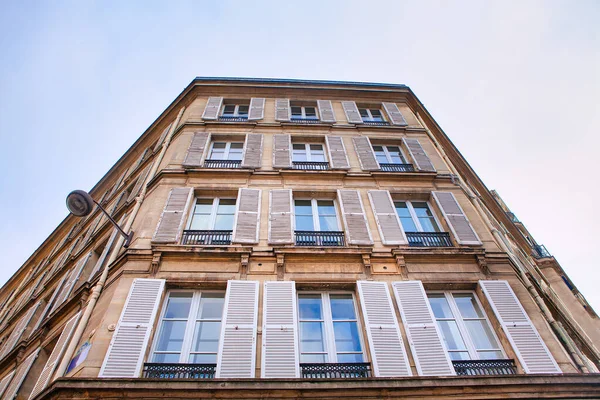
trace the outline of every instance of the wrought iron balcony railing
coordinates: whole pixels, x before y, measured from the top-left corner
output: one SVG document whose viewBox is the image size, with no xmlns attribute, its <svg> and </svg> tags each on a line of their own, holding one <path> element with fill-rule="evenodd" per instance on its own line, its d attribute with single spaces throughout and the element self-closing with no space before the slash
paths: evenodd
<svg viewBox="0 0 600 400">
<path fill-rule="evenodd" d="M 345 241 L 344 232 L 340 231 L 295 231 L 295 241 L 297 246 L 336 246 L 338 247 L 345 246 Z"/>
<path fill-rule="evenodd" d="M 300 170 L 329 170 L 329 163 L 327 162 L 322 162 L 302 161 L 293 161 L 292 164 L 293 169 Z"/>
<path fill-rule="evenodd" d="M 292 117 L 290 120 L 290 122 L 294 123 L 305 124 L 317 124 L 321 122 L 319 119 L 313 118 L 304 118 Z"/>
<path fill-rule="evenodd" d="M 389 122 L 385 121 L 375 121 L 363 120 L 363 122 L 362 123 L 366 125 L 379 126 L 386 126 L 390 125 Z"/>
<path fill-rule="evenodd" d="M 241 168 L 241 160 L 212 160 L 208 159 L 204 161 L 204 168 L 227 169 Z"/>
<path fill-rule="evenodd" d="M 301 363 L 300 366 L 302 378 L 317 379 L 321 379 L 344 378 L 348 379 L 361 378 L 368 378 L 372 376 L 371 366 L 370 363 Z"/>
<path fill-rule="evenodd" d="M 409 243 L 409 246 L 414 247 L 452 247 L 453 245 L 449 233 L 445 232 L 405 232 Z"/>
<path fill-rule="evenodd" d="M 517 370 L 513 359 L 495 359 L 493 360 L 456 360 L 452 361 L 456 374 L 460 376 L 485 375 L 509 375 L 516 374 Z"/>
<path fill-rule="evenodd" d="M 172 379 L 213 379 L 215 376 L 216 364 L 178 364 L 174 363 L 170 364 L 162 363 L 145 363 L 142 376 L 145 378 Z"/>
<path fill-rule="evenodd" d="M 534 253 L 533 251 L 533 256 L 536 258 L 546 258 L 553 257 L 545 247 L 544 245 L 534 245 L 533 247 Z"/>
<path fill-rule="evenodd" d="M 230 245 L 232 236 L 232 230 L 184 230 L 182 238 L 182 245 Z"/>
<path fill-rule="evenodd" d="M 380 163 L 379 166 L 380 164 L 381 171 L 388 172 L 414 172 L 415 170 L 413 165 L 411 164 L 385 163 Z"/>
<path fill-rule="evenodd" d="M 247 115 L 245 116 L 220 116 L 218 120 L 220 122 L 246 122 L 248 121 L 248 117 Z"/>
</svg>

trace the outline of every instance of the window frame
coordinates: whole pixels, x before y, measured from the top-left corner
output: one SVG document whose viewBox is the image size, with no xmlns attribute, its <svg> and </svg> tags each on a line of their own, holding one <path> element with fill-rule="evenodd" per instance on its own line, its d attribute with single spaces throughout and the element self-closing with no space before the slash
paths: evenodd
<svg viewBox="0 0 600 400">
<path fill-rule="evenodd" d="M 321 143 L 299 142 L 292 142 L 292 162 L 303 162 L 301 161 L 294 161 L 294 145 L 303 145 L 305 146 L 304 150 L 306 157 L 306 161 L 304 162 L 329 162 L 328 158 L 327 157 L 327 150 L 325 144 Z M 310 146 L 313 145 L 320 145 L 322 148 L 323 153 L 324 161 L 313 161 Z"/>
<path fill-rule="evenodd" d="M 398 164 L 393 162 L 388 147 L 391 146 L 396 147 L 399 149 L 400 155 L 404 162 L 401 164 L 408 164 L 408 159 L 405 154 L 402 148 L 403 147 L 399 145 L 389 144 L 381 145 L 383 144 L 372 144 L 374 154 L 376 159 L 378 157 L 374 148 L 375 146 L 379 146 L 382 147 L 385 156 L 387 160 L 387 163 L 392 164 Z"/>
<path fill-rule="evenodd" d="M 235 103 L 237 104 L 223 104 L 222 107 L 219 117 L 237 117 L 239 118 L 248 117 L 250 112 L 250 105 L 248 104 L 241 104 Z M 233 105 L 234 107 L 234 113 L 231 115 L 224 115 L 226 106 L 231 106 Z M 242 106 L 247 106 L 248 110 L 247 114 L 243 115 L 239 115 L 239 107 Z"/>
<path fill-rule="evenodd" d="M 341 225 L 339 210 L 336 198 L 335 199 L 311 198 L 305 197 L 293 197 L 293 215 L 294 231 L 296 231 L 296 224 L 295 201 L 298 200 L 311 200 L 311 209 L 313 221 L 313 232 L 331 232 L 329 231 L 322 231 L 320 225 L 318 210 L 318 201 L 333 201 L 334 208 L 336 213 L 337 231 L 341 232 L 343 229 Z M 318 227 L 320 229 L 315 229 Z"/>
<path fill-rule="evenodd" d="M 357 107 L 360 116 L 364 123 L 365 122 L 388 122 L 385 116 L 385 114 L 381 108 L 361 107 Z M 380 113 L 381 117 L 381 121 L 376 120 L 374 119 L 372 114 L 372 110 L 378 110 Z M 360 112 L 362 110 L 366 110 L 368 115 L 368 119 L 365 119 Z"/>
<path fill-rule="evenodd" d="M 210 217 L 209 225 L 210 229 L 202 229 L 208 231 L 216 231 L 215 226 L 217 215 L 218 206 L 221 200 L 235 200 L 234 223 L 235 227 L 235 217 L 237 213 L 237 198 L 225 197 L 214 197 L 202 196 L 198 196 L 194 198 L 193 205 L 186 226 L 186 230 L 191 230 L 191 228 L 195 213 L 194 212 L 196 204 L 198 200 L 204 200 L 211 199 L 213 200 Z"/>
<path fill-rule="evenodd" d="M 301 105 L 303 106 L 294 105 L 290 104 L 290 120 L 299 119 L 314 120 L 318 121 L 320 120 L 320 116 L 318 110 L 318 106 L 307 106 Z M 312 118 L 306 117 L 306 107 L 314 108 L 315 112 L 315 118 Z M 294 117 L 294 116 L 291 109 L 295 107 L 297 107 L 301 109 L 301 116 L 298 116 Z"/>
<path fill-rule="evenodd" d="M 211 140 L 207 161 L 240 161 L 242 160 L 231 160 L 229 159 L 229 155 L 231 150 L 231 145 L 234 144 L 242 144 L 242 159 L 243 161 L 244 151 L 244 141 L 238 142 L 240 141 L 227 141 Z M 215 159 L 212 158 L 212 155 L 215 143 L 225 143 L 226 147 L 225 145 L 224 156 L 225 158 L 221 160 Z"/>
<path fill-rule="evenodd" d="M 398 202 L 402 202 L 406 203 L 411 217 L 416 228 L 418 233 L 426 233 L 424 230 L 412 204 L 413 201 L 426 203 L 438 227 L 440 233 L 445 232 L 444 228 L 437 216 L 429 201 L 421 200 L 412 200 L 394 199 L 393 197 L 392 201 L 394 205 L 394 210 L 400 221 L 403 230 L 405 229 L 402 225 L 401 217 L 398 214 L 395 203 Z M 410 231 L 404 231 L 407 232 L 412 232 Z"/>
</svg>

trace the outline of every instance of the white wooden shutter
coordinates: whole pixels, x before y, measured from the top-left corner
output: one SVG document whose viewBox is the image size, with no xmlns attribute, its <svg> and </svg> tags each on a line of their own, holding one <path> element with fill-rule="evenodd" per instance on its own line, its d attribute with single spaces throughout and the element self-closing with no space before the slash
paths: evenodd
<svg viewBox="0 0 600 400">
<path fill-rule="evenodd" d="M 459 244 L 468 245 L 481 245 L 481 242 L 455 197 L 452 192 L 431 192 L 434 198 L 455 237 Z"/>
<path fill-rule="evenodd" d="M 109 238 L 102 252 L 88 278 L 88 282 L 92 280 L 95 276 L 106 259 L 119 232 L 115 227 L 113 230 L 109 237 Z M 124 214 L 121 218 L 118 223 L 121 226 L 125 219 L 128 214 Z"/>
<path fill-rule="evenodd" d="M 398 281 L 392 283 L 395 296 L 416 366 L 419 375 L 426 376 L 456 375 L 432 311 L 421 281 Z"/>
<path fill-rule="evenodd" d="M 33 399 L 46 388 L 51 381 L 53 381 L 53 375 L 58 363 L 61 359 L 72 335 L 79 320 L 80 313 L 77 313 L 67 321 L 57 342 L 44 367 L 40 374 L 38 379 L 30 395 L 29 399 Z"/>
<path fill-rule="evenodd" d="M 67 272 L 60 280 L 56 286 L 52 295 L 46 304 L 44 309 L 37 321 L 35 325 L 32 329 L 32 332 L 36 331 L 41 324 L 49 313 L 49 310 L 53 307 L 54 301 L 57 297 L 61 291 L 64 283 L 68 276 Z"/>
<path fill-rule="evenodd" d="M 10 400 L 14 399 L 23 382 L 39 353 L 40 349 L 39 348 L 31 354 L 16 368 L 14 376 L 6 390 L 2 398 L 4 400 Z"/>
<path fill-rule="evenodd" d="M 140 174 L 133 188 L 126 201 L 128 203 L 135 199 L 138 195 L 143 186 L 150 171 L 150 169 L 152 165 L 150 164 L 146 166 L 146 167 Z"/>
<path fill-rule="evenodd" d="M 259 281 L 240 281 L 230 280 L 228 283 L 224 306 L 223 324 L 219 344 L 216 373 L 216 378 L 254 378 L 255 374 L 256 343 L 257 325 Z"/>
<path fill-rule="evenodd" d="M 261 189 L 240 188 L 238 191 L 238 197 L 236 203 L 236 210 L 233 234 L 233 243 L 248 243 L 250 244 L 258 243 L 261 202 Z"/>
<path fill-rule="evenodd" d="M 287 134 L 277 134 L 273 136 L 273 168 L 290 168 L 292 163 L 292 153 L 291 136 Z"/>
<path fill-rule="evenodd" d="M 292 193 L 292 189 L 274 189 L 269 191 L 269 214 L 268 237 L 269 244 L 290 244 L 294 242 L 293 233 L 293 214 L 292 210 L 293 204 Z"/>
<path fill-rule="evenodd" d="M 395 125 L 405 126 L 408 125 L 405 119 L 396 104 L 397 103 L 386 102 L 382 102 L 383 106 L 392 124 Z"/>
<path fill-rule="evenodd" d="M 208 150 L 211 138 L 211 134 L 207 132 L 195 132 L 193 136 L 186 155 L 182 165 L 189 168 L 197 167 L 201 167 L 204 161 L 205 154 Z"/>
<path fill-rule="evenodd" d="M 343 141 L 342 137 L 336 136 L 326 135 L 325 137 L 329 158 L 330 164 L 332 169 L 350 169 L 350 165 L 347 156 L 346 150 Z"/>
<path fill-rule="evenodd" d="M 342 101 L 342 106 L 344 110 L 347 120 L 350 123 L 357 124 L 361 124 L 363 121 L 356 104 L 354 101 Z"/>
<path fill-rule="evenodd" d="M 172 125 L 172 123 L 171 123 L 163 130 L 160 136 L 153 149 L 154 153 L 155 152 L 160 149 Z"/>
<path fill-rule="evenodd" d="M 320 116 L 320 121 L 325 122 L 331 123 L 335 123 L 336 121 L 335 115 L 332 104 L 330 100 L 317 100 L 318 107 Z"/>
<path fill-rule="evenodd" d="M 78 261 L 69 274 L 67 279 L 65 283 L 50 312 L 51 313 L 60 307 L 69 297 L 72 291 L 75 284 L 78 280 L 82 272 L 85 265 L 91 256 L 91 251 Z"/>
<path fill-rule="evenodd" d="M 156 279 L 136 278 L 133 282 L 117 326 L 112 338 L 98 377 L 112 377 L 135 378 L 139 377 L 148 342 L 154 323 L 165 284 L 165 279 Z"/>
<path fill-rule="evenodd" d="M 5 376 L 0 380 L 0 397 L 3 395 L 9 384 L 11 380 L 15 373 L 15 370 L 13 370 Z"/>
<path fill-rule="evenodd" d="M 223 97 L 209 97 L 207 103 L 207 104 L 202 116 L 202 119 L 207 120 L 216 120 L 219 115 L 223 101 Z"/>
<path fill-rule="evenodd" d="M 508 282 L 503 280 L 493 281 L 483 281 L 479 283 L 514 350 L 523 368 L 526 373 L 562 373 L 558 365 L 519 301 Z"/>
<path fill-rule="evenodd" d="M 436 170 L 427 154 L 425 152 L 420 143 L 418 139 L 412 138 L 402 138 L 406 148 L 408 151 L 414 163 L 417 170 L 422 171 L 431 172 L 435 172 Z"/>
<path fill-rule="evenodd" d="M 350 244 L 357 244 L 368 245 L 373 244 L 372 238 L 369 229 L 360 193 L 356 190 L 338 190 L 337 192 L 343 218 L 347 242 Z"/>
<path fill-rule="evenodd" d="M 275 99 L 275 117 L 276 121 L 289 121 L 291 117 L 290 100 L 288 99 Z"/>
<path fill-rule="evenodd" d="M 371 204 L 377 223 L 378 228 L 383 244 L 388 245 L 408 244 L 408 241 L 404 232 L 389 191 L 385 190 L 370 190 L 368 193 Z"/>
<path fill-rule="evenodd" d="M 262 355 L 261 378 L 300 378 L 297 321 L 298 323 L 295 281 L 267 281 L 264 285 L 263 302 Z"/>
<path fill-rule="evenodd" d="M 264 114 L 265 98 L 251 98 L 249 110 L 248 120 L 261 120 L 264 118 Z"/>
<path fill-rule="evenodd" d="M 16 322 L 13 330 L 8 338 L 3 345 L 2 349 L 0 352 L 0 360 L 4 358 L 9 353 L 14 349 L 15 345 L 17 345 L 22 337 L 28 325 L 39 306 L 41 302 L 38 301 L 22 315 L 20 319 Z M 26 340 L 26 337 L 22 338 Z"/>
<path fill-rule="evenodd" d="M 364 281 L 357 282 L 363 316 L 365 322 L 374 372 L 375 377 L 389 377 L 412 376 L 411 369 L 389 293 L 386 282 Z"/>
<path fill-rule="evenodd" d="M 262 157 L 263 134 L 247 134 L 245 140 L 244 148 L 243 153 L 243 158 L 241 164 L 241 168 L 252 168 L 256 169 L 261 167 Z"/>
<path fill-rule="evenodd" d="M 356 152 L 358 156 L 361 167 L 362 170 L 369 171 L 379 170 L 380 168 L 379 164 L 375 156 L 372 146 L 368 137 L 360 136 L 356 136 L 352 138 Z"/>
<path fill-rule="evenodd" d="M 117 192 L 121 185 L 121 184 L 123 181 L 127 172 L 128 171 L 124 171 L 120 176 L 113 187 L 111 191 L 111 193 L 109 197 L 113 195 L 113 194 Z"/>
<path fill-rule="evenodd" d="M 153 243 L 178 243 L 189 205 L 193 197 L 193 188 L 173 188 L 170 193 L 153 237 Z"/>
</svg>

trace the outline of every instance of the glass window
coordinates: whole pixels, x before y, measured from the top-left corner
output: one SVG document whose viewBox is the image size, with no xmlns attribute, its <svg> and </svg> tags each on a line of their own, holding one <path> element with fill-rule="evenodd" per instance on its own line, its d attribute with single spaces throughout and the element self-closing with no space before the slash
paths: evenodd
<svg viewBox="0 0 600 400">
<path fill-rule="evenodd" d="M 394 204 L 402 225 L 405 232 L 442 232 L 427 202 L 396 201 Z"/>
<path fill-rule="evenodd" d="M 313 106 L 297 106 L 291 105 L 291 115 L 292 119 L 310 119 L 314 120 L 318 119 L 317 108 Z"/>
<path fill-rule="evenodd" d="M 380 109 L 368 108 L 359 108 L 359 112 L 364 122 L 385 122 L 385 120 L 383 116 L 383 114 Z"/>
<path fill-rule="evenodd" d="M 248 117 L 249 105 L 245 104 L 227 104 L 223 106 L 223 110 L 221 115 L 224 117 L 235 117 L 246 118 Z"/>
<path fill-rule="evenodd" d="M 399 146 L 394 146 L 374 145 L 373 149 L 378 162 L 386 164 L 407 164 L 406 159 L 403 154 Z"/>
<path fill-rule="evenodd" d="M 233 226 L 234 222 L 236 205 L 236 199 L 222 199 L 220 198 L 208 199 L 198 198 L 196 201 L 191 219 L 189 225 L 189 230 L 233 230 Z"/>
<path fill-rule="evenodd" d="M 243 152 L 243 142 L 212 142 L 211 149 L 209 155 L 209 160 L 242 160 Z"/>
<path fill-rule="evenodd" d="M 320 144 L 296 143 L 292 143 L 292 161 L 297 162 L 311 161 L 314 162 L 323 162 L 327 161 L 325 155 L 324 146 Z"/>
<path fill-rule="evenodd" d="M 315 231 L 319 232 L 336 231 L 340 231 L 335 204 L 333 200 L 320 200 L 314 199 L 308 200 L 298 199 L 294 201 L 295 221 L 296 223 L 295 230 L 300 231 Z"/>
</svg>

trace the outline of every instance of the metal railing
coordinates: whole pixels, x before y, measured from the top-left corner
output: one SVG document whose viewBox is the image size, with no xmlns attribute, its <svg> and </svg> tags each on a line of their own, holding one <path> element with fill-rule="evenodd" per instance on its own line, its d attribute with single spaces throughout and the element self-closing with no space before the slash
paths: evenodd
<svg viewBox="0 0 600 400">
<path fill-rule="evenodd" d="M 216 364 L 178 364 L 174 363 L 170 364 L 162 363 L 145 363 L 142 376 L 145 378 L 172 379 L 213 379 L 215 376 Z"/>
<path fill-rule="evenodd" d="M 413 165 L 411 164 L 388 163 L 387 163 L 381 163 L 379 164 L 382 172 L 414 172 L 415 170 Z"/>
<path fill-rule="evenodd" d="M 533 256 L 536 258 L 546 258 L 553 257 L 545 247 L 544 245 L 534 245 L 533 247 L 534 253 L 533 251 Z"/>
<path fill-rule="evenodd" d="M 452 247 L 453 245 L 449 233 L 445 232 L 405 232 L 409 243 L 409 246 L 414 247 Z"/>
<path fill-rule="evenodd" d="M 300 366 L 302 378 L 317 379 L 321 379 L 344 378 L 348 379 L 361 378 L 368 378 L 372 376 L 371 366 L 370 363 L 301 363 Z"/>
<path fill-rule="evenodd" d="M 293 161 L 292 164 L 292 168 L 298 170 L 329 170 L 329 163 L 327 162 L 322 162 L 302 161 Z"/>
<path fill-rule="evenodd" d="M 316 124 L 320 123 L 320 120 L 315 118 L 304 118 L 292 117 L 290 120 L 290 122 L 294 123 L 307 124 Z"/>
<path fill-rule="evenodd" d="M 232 230 L 184 230 L 182 238 L 182 245 L 230 245 L 232 236 Z"/>
<path fill-rule="evenodd" d="M 456 360 L 452 361 L 455 371 L 458 376 L 489 375 L 512 375 L 518 373 L 513 359 L 496 359 L 494 360 Z"/>
<path fill-rule="evenodd" d="M 389 122 L 385 121 L 375 121 L 363 120 L 363 122 L 362 123 L 366 125 L 379 126 L 386 126 L 390 125 Z"/>
<path fill-rule="evenodd" d="M 247 122 L 248 120 L 248 116 L 220 116 L 218 119 L 218 121 L 223 122 Z"/>
<path fill-rule="evenodd" d="M 295 241 L 297 246 L 345 246 L 345 241 L 344 232 L 340 231 L 295 231 Z"/>
<path fill-rule="evenodd" d="M 220 168 L 225 169 L 229 169 L 240 168 L 241 166 L 241 160 L 213 160 L 208 159 L 204 161 L 204 163 L 203 168 L 213 168 L 217 169 Z"/>
</svg>

